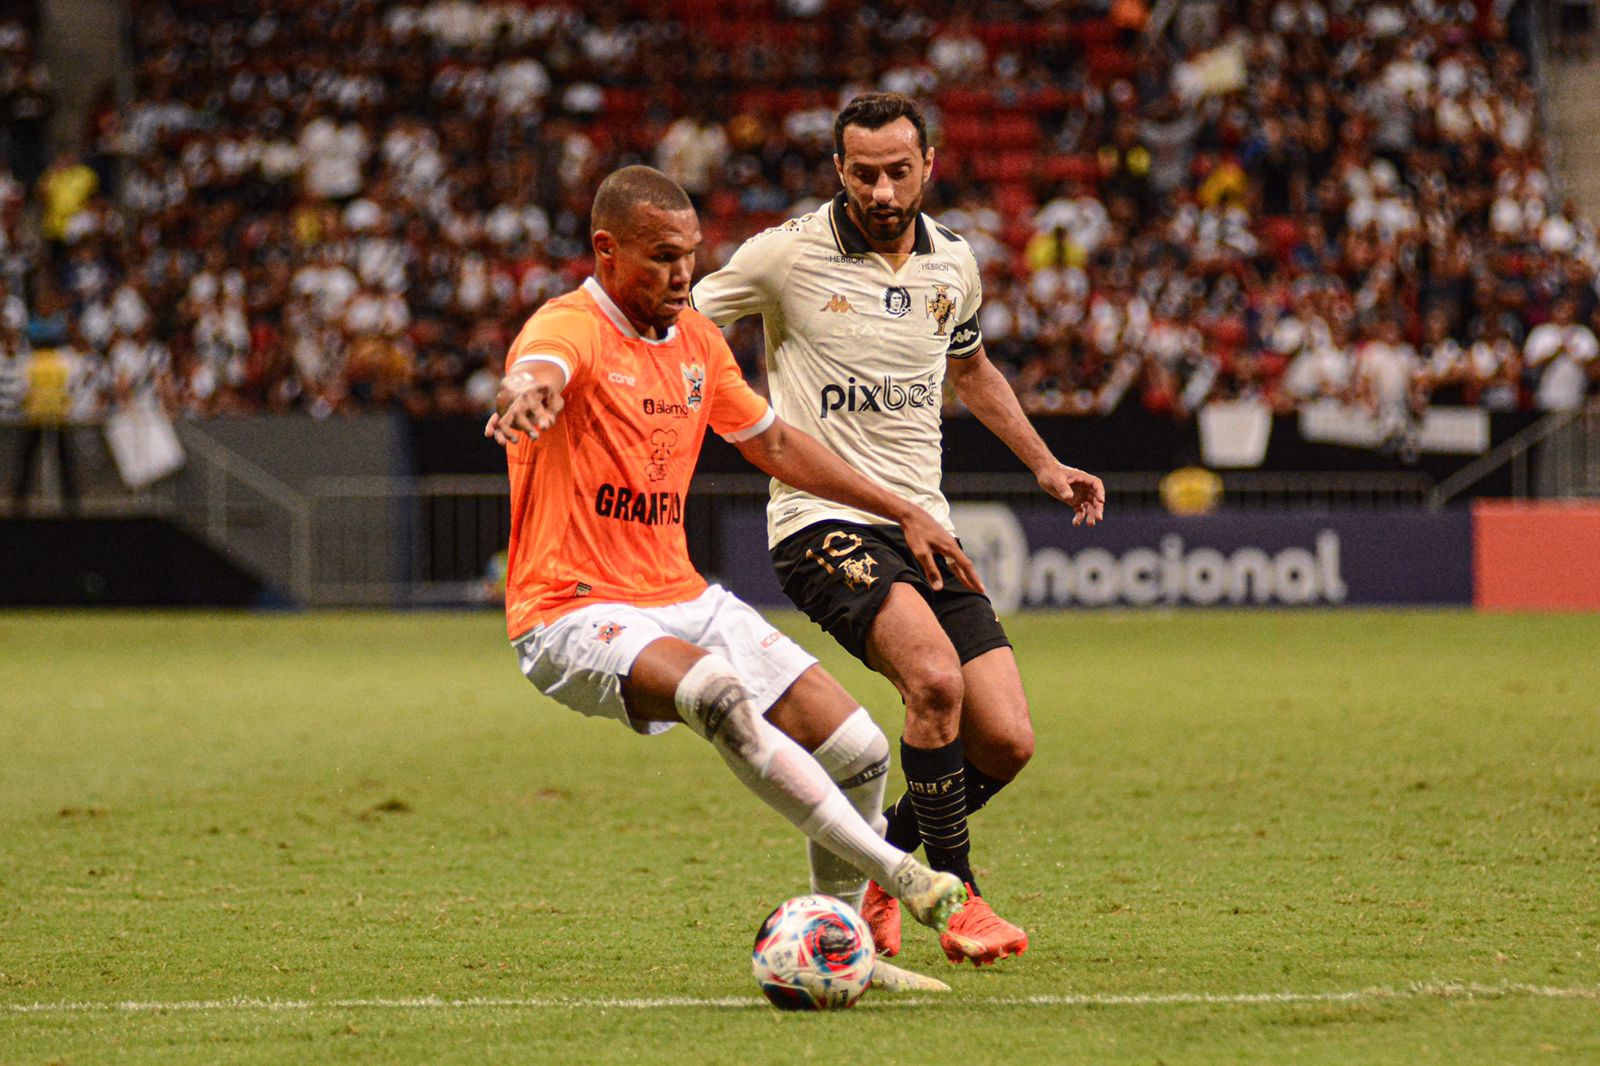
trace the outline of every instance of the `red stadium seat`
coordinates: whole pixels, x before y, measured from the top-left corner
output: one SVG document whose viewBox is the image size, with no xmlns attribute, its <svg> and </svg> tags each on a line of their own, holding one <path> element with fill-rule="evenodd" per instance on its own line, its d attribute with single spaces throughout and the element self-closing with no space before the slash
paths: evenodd
<svg viewBox="0 0 1600 1066">
<path fill-rule="evenodd" d="M 947 114 L 963 113 L 984 115 L 992 111 L 994 107 L 993 94 L 988 90 L 959 87 L 945 89 L 936 96 L 940 109 Z"/>
<path fill-rule="evenodd" d="M 1101 176 L 1098 162 L 1093 155 L 1085 154 L 1048 156 L 1044 164 L 1044 172 L 1049 179 L 1056 182 L 1081 182 L 1091 184 L 1098 182 Z"/>
</svg>

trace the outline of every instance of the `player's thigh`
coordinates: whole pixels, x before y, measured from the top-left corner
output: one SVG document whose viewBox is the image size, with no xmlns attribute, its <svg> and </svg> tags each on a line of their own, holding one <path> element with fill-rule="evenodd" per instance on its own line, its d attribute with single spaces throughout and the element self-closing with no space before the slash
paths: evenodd
<svg viewBox="0 0 1600 1066">
<path fill-rule="evenodd" d="M 677 719 L 662 704 L 640 705 L 636 715 L 624 694 L 625 682 L 639 667 L 641 658 L 653 662 L 652 649 L 674 638 L 645 611 L 627 604 L 595 604 L 542 625 L 512 642 L 523 674 L 543 694 L 562 705 L 586 715 L 614 719 L 642 733 L 659 733 Z M 680 663 L 685 671 L 693 659 L 682 654 Z"/>
<path fill-rule="evenodd" d="M 830 738 L 860 705 L 835 678 L 819 665 L 812 665 L 773 703 L 766 716 L 772 724 L 809 751 L 814 751 Z"/>
<path fill-rule="evenodd" d="M 720 586 L 713 585 L 692 604 L 684 616 L 691 624 L 677 634 L 693 643 L 725 658 L 746 689 L 757 712 L 766 715 L 816 664 L 816 659 L 754 609 Z M 818 694 L 810 684 L 801 693 Z"/>
<path fill-rule="evenodd" d="M 1015 657 L 1010 647 L 998 647 L 983 653 L 962 665 L 962 671 L 965 682 L 960 732 L 966 757 L 982 771 L 1007 781 L 1026 764 L 1033 754 L 1034 738 L 1028 703 Z"/>
<path fill-rule="evenodd" d="M 896 582 L 874 618 L 866 639 L 866 662 L 894 684 L 909 707 L 916 708 L 932 705 L 958 711 L 961 697 L 962 678 L 957 653 L 933 609 L 916 586 L 910 582 Z"/>
<path fill-rule="evenodd" d="M 899 546 L 879 527 L 830 520 L 813 524 L 791 535 L 772 549 L 773 566 L 785 594 L 809 619 L 835 639 L 849 653 L 868 665 L 867 641 L 876 618 L 889 594 L 902 583 L 924 584 L 914 562 L 903 557 Z"/>
</svg>

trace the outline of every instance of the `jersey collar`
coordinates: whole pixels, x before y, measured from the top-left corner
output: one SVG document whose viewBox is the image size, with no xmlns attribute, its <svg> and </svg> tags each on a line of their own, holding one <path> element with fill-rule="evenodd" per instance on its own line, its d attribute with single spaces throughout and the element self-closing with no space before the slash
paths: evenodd
<svg viewBox="0 0 1600 1066">
<path fill-rule="evenodd" d="M 604 289 L 595 277 L 591 276 L 583 282 L 582 287 L 596 303 L 606 316 L 624 337 L 650 344 L 665 344 L 674 340 L 677 332 L 676 324 L 669 328 L 664 336 L 659 339 L 646 338 L 641 335 Z"/>
<path fill-rule="evenodd" d="M 847 209 L 848 203 L 845 195 L 842 191 L 833 198 L 830 215 L 833 235 L 840 252 L 849 255 L 866 255 L 874 252 L 865 236 L 849 216 Z M 915 237 L 912 254 L 931 254 L 933 250 L 932 240 L 924 217 L 920 212 L 915 221 Z"/>
</svg>

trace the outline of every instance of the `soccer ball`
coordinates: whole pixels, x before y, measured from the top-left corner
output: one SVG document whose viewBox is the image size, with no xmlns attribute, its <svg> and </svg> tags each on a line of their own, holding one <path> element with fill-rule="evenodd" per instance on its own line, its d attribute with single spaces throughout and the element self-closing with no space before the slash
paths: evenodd
<svg viewBox="0 0 1600 1066">
<path fill-rule="evenodd" d="M 792 898 L 779 905 L 763 922 L 755 938 L 752 959 L 753 974 L 769 1001 L 782 1010 L 831 1010 L 852 1007 L 868 987 L 876 959 L 871 933 L 862 918 L 846 903 L 827 895 L 809 895 Z"/>
</svg>

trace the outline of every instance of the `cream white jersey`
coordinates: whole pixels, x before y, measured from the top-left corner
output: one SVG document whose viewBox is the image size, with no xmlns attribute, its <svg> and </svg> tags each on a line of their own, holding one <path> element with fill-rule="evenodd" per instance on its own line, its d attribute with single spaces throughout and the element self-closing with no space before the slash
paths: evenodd
<svg viewBox="0 0 1600 1066">
<path fill-rule="evenodd" d="M 916 219 L 914 251 L 897 270 L 871 247 L 847 213 L 843 193 L 826 206 L 749 238 L 722 269 L 702 279 L 693 289 L 693 306 L 721 326 L 749 314 L 763 315 L 770 399 L 779 417 L 817 438 L 858 471 L 921 507 L 950 529 L 949 507 L 941 491 L 941 407 L 947 358 L 970 358 L 982 345 L 977 316 L 982 297 L 979 269 L 969 244 L 925 214 Z M 824 518 L 883 525 L 885 518 L 814 496 L 773 480 L 768 508 L 769 546 Z"/>
</svg>

